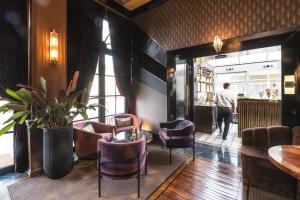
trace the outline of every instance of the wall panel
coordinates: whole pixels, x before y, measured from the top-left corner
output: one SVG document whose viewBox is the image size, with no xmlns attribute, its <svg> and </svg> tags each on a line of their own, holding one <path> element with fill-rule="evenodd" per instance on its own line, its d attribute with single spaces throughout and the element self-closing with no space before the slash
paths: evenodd
<svg viewBox="0 0 300 200">
<path fill-rule="evenodd" d="M 134 22 L 138 24 L 149 36 L 153 38 L 166 49 L 171 50 L 212 42 L 215 35 L 219 35 L 223 39 L 231 38 L 269 31 L 289 28 L 300 25 L 300 0 L 171 0 L 160 6 L 138 16 L 134 18 Z"/>
</svg>

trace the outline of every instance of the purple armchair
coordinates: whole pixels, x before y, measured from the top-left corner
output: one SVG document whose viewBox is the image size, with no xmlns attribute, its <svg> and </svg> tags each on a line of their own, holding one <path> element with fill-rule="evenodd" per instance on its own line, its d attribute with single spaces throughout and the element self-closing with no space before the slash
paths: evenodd
<svg viewBox="0 0 300 200">
<path fill-rule="evenodd" d="M 138 197 L 140 197 L 140 175 L 143 170 L 147 175 L 147 145 L 145 135 L 140 140 L 133 142 L 124 143 L 120 143 L 108 142 L 102 139 L 98 140 L 97 151 L 98 149 L 98 189 L 99 197 L 101 197 L 101 177 L 104 176 L 108 177 L 112 179 L 128 179 L 136 177 L 137 179 Z"/>
<path fill-rule="evenodd" d="M 172 148 L 185 148 L 192 147 L 193 151 L 193 161 L 195 158 L 195 128 L 194 124 L 190 121 L 186 120 L 177 120 L 173 121 L 164 123 L 160 123 L 161 130 L 159 134 L 160 138 L 162 142 L 162 149 L 164 145 L 168 148 L 169 148 L 170 154 L 169 161 L 170 165 L 172 161 Z"/>
<path fill-rule="evenodd" d="M 113 126 L 108 125 L 96 122 L 88 121 L 82 121 L 73 124 L 74 134 L 74 142 L 77 155 L 80 159 L 97 159 L 97 141 L 102 138 L 103 139 L 109 141 L 113 140 L 112 139 L 115 127 Z M 95 133 L 93 133 L 82 130 L 88 124 L 92 125 L 95 131 Z"/>
<path fill-rule="evenodd" d="M 117 115 L 113 115 L 113 120 L 116 127 L 116 133 L 124 131 L 130 131 L 132 130 L 132 126 L 134 126 L 138 129 L 141 129 L 142 125 L 142 121 L 135 116 L 136 115 L 128 114 L 115 114 Z M 127 118 L 127 117 L 131 118 L 132 122 L 132 125 L 128 126 L 118 127 L 116 125 L 116 118 Z"/>
</svg>

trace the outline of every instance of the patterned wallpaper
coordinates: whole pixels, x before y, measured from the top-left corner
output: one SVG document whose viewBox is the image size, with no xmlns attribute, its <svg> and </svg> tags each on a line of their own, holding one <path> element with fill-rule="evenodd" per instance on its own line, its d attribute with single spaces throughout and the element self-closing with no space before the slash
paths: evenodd
<svg viewBox="0 0 300 200">
<path fill-rule="evenodd" d="M 170 50 L 197 45 L 212 42 L 215 35 L 219 35 L 222 39 L 226 39 L 241 36 L 249 35 L 257 33 L 286 28 L 300 25 L 300 0 L 171 0 L 160 6 L 138 16 L 133 19 L 144 31 L 166 49 Z"/>
</svg>

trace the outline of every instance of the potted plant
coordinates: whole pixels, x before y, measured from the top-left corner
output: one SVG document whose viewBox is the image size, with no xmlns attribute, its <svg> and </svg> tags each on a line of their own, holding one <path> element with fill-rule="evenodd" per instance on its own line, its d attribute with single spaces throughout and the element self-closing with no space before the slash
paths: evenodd
<svg viewBox="0 0 300 200">
<path fill-rule="evenodd" d="M 14 100 L 6 99 L 8 103 L 0 107 L 0 114 L 11 111 L 14 112 L 13 116 L 3 123 L 7 124 L 4 128 L 0 130 L 0 135 L 2 135 L 13 127 L 16 123 L 23 124 L 30 115 L 33 122 L 30 126 L 34 125 L 38 128 L 43 129 L 43 168 L 44 172 L 48 177 L 56 179 L 65 175 L 70 172 L 73 166 L 73 131 L 72 122 L 77 115 L 81 115 L 84 119 L 88 118 L 86 111 L 89 109 L 94 109 L 95 105 L 91 105 L 87 106 L 88 103 L 89 91 L 91 87 L 91 82 L 89 85 L 89 89 L 86 88 L 76 92 L 77 81 L 80 73 L 76 71 L 66 90 L 60 90 L 58 97 L 51 97 L 48 93 L 46 80 L 42 77 L 40 79 L 40 83 L 41 87 L 38 88 L 24 85 L 16 85 L 21 88 L 16 91 L 8 89 L 5 92 Z"/>
</svg>

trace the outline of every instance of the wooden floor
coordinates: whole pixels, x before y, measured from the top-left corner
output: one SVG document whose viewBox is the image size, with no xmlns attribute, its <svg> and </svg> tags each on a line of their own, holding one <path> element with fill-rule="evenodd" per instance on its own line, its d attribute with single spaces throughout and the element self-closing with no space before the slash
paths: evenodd
<svg viewBox="0 0 300 200">
<path fill-rule="evenodd" d="M 183 171 L 174 181 L 158 198 L 162 200 L 169 199 L 192 199 L 215 200 L 233 200 L 239 199 L 241 186 L 241 170 L 240 168 L 221 163 L 200 158 L 196 158 L 195 162 L 191 162 Z"/>
</svg>

